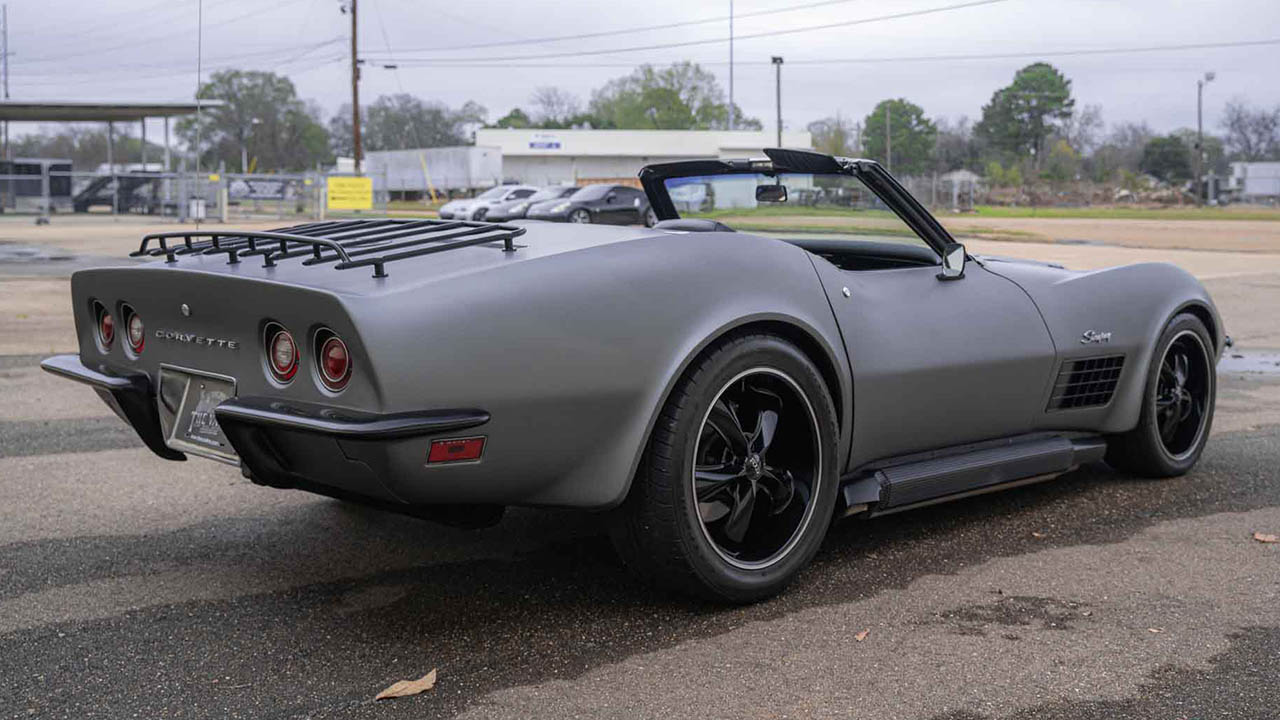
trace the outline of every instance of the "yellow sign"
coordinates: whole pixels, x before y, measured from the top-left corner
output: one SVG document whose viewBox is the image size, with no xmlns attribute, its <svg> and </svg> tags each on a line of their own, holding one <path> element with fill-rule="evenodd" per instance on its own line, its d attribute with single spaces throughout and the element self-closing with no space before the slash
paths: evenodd
<svg viewBox="0 0 1280 720">
<path fill-rule="evenodd" d="M 208 176 L 208 182 L 218 182 L 220 179 L 220 175 L 215 173 Z"/>
<path fill-rule="evenodd" d="M 372 178 L 364 177 L 346 177 L 332 176 L 327 179 L 327 208 L 333 210 L 373 210 L 373 187 Z"/>
</svg>

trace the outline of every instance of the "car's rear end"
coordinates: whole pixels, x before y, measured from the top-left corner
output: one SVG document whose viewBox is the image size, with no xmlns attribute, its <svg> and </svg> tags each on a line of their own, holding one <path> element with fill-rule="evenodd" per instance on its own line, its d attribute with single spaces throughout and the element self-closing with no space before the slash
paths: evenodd
<svg viewBox="0 0 1280 720">
<path fill-rule="evenodd" d="M 408 501 L 385 480 L 398 475 L 393 466 L 400 458 L 414 456 L 415 467 L 478 461 L 484 446 L 483 433 L 472 432 L 490 419 L 485 410 L 398 403 L 396 383 L 380 378 L 370 348 L 353 317 L 353 310 L 375 318 L 412 283 L 390 284 L 386 263 L 441 250 L 482 247 L 499 257 L 519 230 L 505 226 L 436 222 L 429 230 L 444 233 L 427 244 L 413 244 L 410 224 L 398 223 L 365 231 L 378 241 L 362 251 L 358 241 L 339 255 L 326 240 L 312 246 L 302 241 L 222 237 L 217 244 L 188 237 L 166 238 L 170 263 L 161 250 L 155 262 L 77 272 L 72 277 L 72 300 L 80 353 L 46 359 L 45 370 L 91 385 L 157 455 L 178 461 L 193 454 L 238 465 L 257 482 L 398 504 Z"/>
</svg>

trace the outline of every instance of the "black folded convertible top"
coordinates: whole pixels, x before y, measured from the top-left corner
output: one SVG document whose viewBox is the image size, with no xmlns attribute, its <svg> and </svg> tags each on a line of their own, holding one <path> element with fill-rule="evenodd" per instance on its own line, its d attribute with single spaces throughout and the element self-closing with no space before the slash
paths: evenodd
<svg viewBox="0 0 1280 720">
<path fill-rule="evenodd" d="M 146 235 L 132 257 L 165 255 L 167 263 L 178 262 L 179 256 L 228 254 L 228 264 L 235 264 L 245 258 L 262 256 L 264 267 L 270 267 L 281 261 L 302 258 L 302 266 L 336 263 L 333 268 L 341 270 L 373 266 L 373 277 L 387 277 L 386 263 L 460 248 L 500 242 L 505 253 L 517 250 L 512 240 L 526 232 L 523 227 L 485 222 L 401 219 L 369 219 L 309 223 L 269 231 L 209 230 L 174 231 Z"/>
</svg>

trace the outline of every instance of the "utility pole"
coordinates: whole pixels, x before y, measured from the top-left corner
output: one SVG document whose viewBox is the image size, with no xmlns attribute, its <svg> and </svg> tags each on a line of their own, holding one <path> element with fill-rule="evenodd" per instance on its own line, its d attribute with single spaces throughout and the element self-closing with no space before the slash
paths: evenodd
<svg viewBox="0 0 1280 720">
<path fill-rule="evenodd" d="M 1201 180 L 1203 172 L 1203 163 L 1204 159 L 1203 144 L 1202 109 L 1202 99 L 1204 86 L 1215 79 L 1215 73 L 1211 71 L 1205 73 L 1202 79 L 1197 79 L 1197 138 L 1194 155 L 1194 176 L 1193 187 L 1197 205 L 1201 205 L 1203 201 L 1201 189 Z"/>
<path fill-rule="evenodd" d="M 783 129 L 782 122 L 781 95 L 781 69 L 784 59 L 780 56 L 772 56 L 771 61 L 776 70 L 776 94 L 777 116 L 777 138 L 776 147 L 782 147 L 782 133 Z"/>
<path fill-rule="evenodd" d="M 360 75 L 358 55 L 357 33 L 358 29 L 357 14 L 357 0 L 349 0 L 349 10 L 351 18 L 351 72 L 352 94 L 352 122 L 354 157 L 354 171 L 357 176 L 362 175 L 362 146 L 360 116 L 360 109 L 358 85 Z"/>
<path fill-rule="evenodd" d="M 891 138 L 891 105 L 886 102 L 885 107 L 886 122 L 885 127 L 886 159 L 886 170 L 892 173 Z"/>
<path fill-rule="evenodd" d="M 733 25 L 734 15 L 733 0 L 730 0 L 729 5 L 729 109 L 728 128 L 731 132 L 735 129 L 734 108 L 734 30 Z"/>
<path fill-rule="evenodd" d="M 9 98 L 9 50 L 8 39 L 7 4 L 3 4 L 0 8 L 0 22 L 4 26 L 0 30 L 2 34 L 0 41 L 3 45 L 2 53 L 3 67 L 3 94 L 6 102 Z M 9 127 L 10 123 L 6 119 L 3 130 L 4 160 L 10 160 Z"/>
</svg>

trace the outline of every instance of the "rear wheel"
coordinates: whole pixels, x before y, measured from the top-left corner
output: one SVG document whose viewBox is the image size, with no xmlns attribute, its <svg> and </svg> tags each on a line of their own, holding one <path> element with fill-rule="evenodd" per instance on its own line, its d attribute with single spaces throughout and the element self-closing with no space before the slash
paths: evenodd
<svg viewBox="0 0 1280 720">
<path fill-rule="evenodd" d="M 1213 361 L 1213 341 L 1202 321 L 1192 314 L 1180 314 L 1172 319 L 1161 336 L 1150 364 L 1139 423 L 1132 431 L 1109 439 L 1106 461 L 1117 469 L 1148 477 L 1170 477 L 1184 474 L 1196 464 L 1202 452 L 1210 431 L 1216 398 L 1216 373 Z"/>
<path fill-rule="evenodd" d="M 568 218 L 569 222 L 576 223 L 590 223 L 592 222 L 590 214 L 586 209 L 577 209 L 570 213 Z"/>
<path fill-rule="evenodd" d="M 644 211 L 643 222 L 646 227 L 652 228 L 658 223 L 658 219 L 654 210 L 650 207 Z"/>
<path fill-rule="evenodd" d="M 797 347 L 773 335 L 747 335 L 724 341 L 695 362 L 675 388 L 658 421 L 640 469 L 614 528 L 614 541 L 626 563 L 643 576 L 663 586 L 719 601 L 744 603 L 759 600 L 780 591 L 811 558 L 820 545 L 832 517 L 837 487 L 835 411 L 826 386 L 812 362 Z"/>
</svg>

